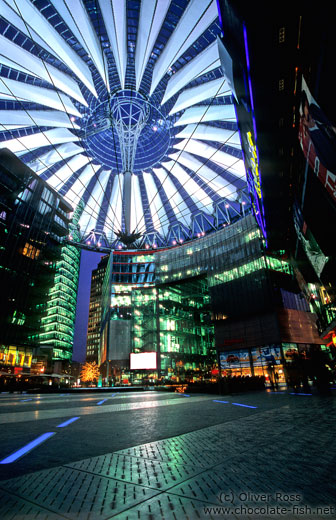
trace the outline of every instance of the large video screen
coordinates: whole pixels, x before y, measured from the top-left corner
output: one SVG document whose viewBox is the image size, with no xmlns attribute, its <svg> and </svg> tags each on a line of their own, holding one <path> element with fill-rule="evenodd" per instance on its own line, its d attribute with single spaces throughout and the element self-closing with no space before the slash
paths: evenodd
<svg viewBox="0 0 336 520">
<path fill-rule="evenodd" d="M 155 370 L 157 367 L 157 356 L 156 352 L 147 352 L 143 353 L 130 353 L 130 370 L 137 370 L 142 369 L 146 370 L 153 369 Z"/>
</svg>

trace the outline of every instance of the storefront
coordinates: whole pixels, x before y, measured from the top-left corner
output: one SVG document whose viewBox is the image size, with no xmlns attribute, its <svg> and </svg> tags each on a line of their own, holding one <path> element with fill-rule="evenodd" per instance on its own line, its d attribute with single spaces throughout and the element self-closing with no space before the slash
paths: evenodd
<svg viewBox="0 0 336 520">
<path fill-rule="evenodd" d="M 299 355 L 305 358 L 309 353 L 310 345 L 306 344 L 286 343 L 274 344 L 246 349 L 232 350 L 219 352 L 220 372 L 222 377 L 239 377 L 264 376 L 268 383 L 286 384 L 286 379 L 285 369 L 286 365 L 290 365 L 296 355 Z"/>
<path fill-rule="evenodd" d="M 0 365 L 6 367 L 23 367 L 27 369 L 31 367 L 32 359 L 32 347 L 12 346 L 4 346 L 3 344 L 0 348 Z"/>
</svg>

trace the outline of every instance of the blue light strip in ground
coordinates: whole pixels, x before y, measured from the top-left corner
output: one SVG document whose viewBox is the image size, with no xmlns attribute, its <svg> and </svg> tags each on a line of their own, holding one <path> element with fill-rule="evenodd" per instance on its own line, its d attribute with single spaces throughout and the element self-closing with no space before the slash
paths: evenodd
<svg viewBox="0 0 336 520">
<path fill-rule="evenodd" d="M 182 394 L 184 398 L 185 397 L 190 397 L 190 395 L 186 394 Z"/>
<path fill-rule="evenodd" d="M 230 403 L 228 401 L 214 400 L 213 401 L 213 402 L 220 403 L 226 403 L 224 404 Z"/>
<path fill-rule="evenodd" d="M 31 400 L 33 399 L 23 399 L 25 400 L 21 400 L 21 402 L 33 401 Z"/>
<path fill-rule="evenodd" d="M 22 448 L 0 461 L 0 464 L 8 464 L 13 462 L 25 455 L 27 453 L 31 451 L 40 444 L 52 436 L 57 432 L 48 432 L 43 434 L 34 440 L 32 441 Z"/>
<path fill-rule="evenodd" d="M 256 406 L 252 406 L 238 403 L 233 403 L 231 404 L 243 407 L 251 408 L 255 409 L 257 408 Z"/>
<path fill-rule="evenodd" d="M 73 422 L 79 419 L 79 417 L 74 417 L 56 426 L 59 428 L 61 427 L 65 427 L 67 426 Z"/>
<path fill-rule="evenodd" d="M 116 393 L 114 394 L 112 394 L 111 397 L 113 397 L 117 395 Z"/>
<path fill-rule="evenodd" d="M 311 396 L 314 394 L 308 393 L 301 393 L 293 392 L 291 393 L 290 394 L 290 395 L 294 395 L 307 396 Z"/>
<path fill-rule="evenodd" d="M 104 403 L 107 399 L 103 399 L 105 400 L 101 400 L 101 401 L 96 404 L 99 405 L 100 405 Z"/>
</svg>

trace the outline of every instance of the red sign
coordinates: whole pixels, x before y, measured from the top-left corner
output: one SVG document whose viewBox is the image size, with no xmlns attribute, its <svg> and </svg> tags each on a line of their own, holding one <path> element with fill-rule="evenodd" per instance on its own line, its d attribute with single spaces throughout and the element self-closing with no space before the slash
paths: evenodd
<svg viewBox="0 0 336 520">
<path fill-rule="evenodd" d="M 220 346 L 229 346 L 233 344 L 243 343 L 243 338 L 235 338 L 237 339 L 232 339 L 224 340 Z"/>
</svg>

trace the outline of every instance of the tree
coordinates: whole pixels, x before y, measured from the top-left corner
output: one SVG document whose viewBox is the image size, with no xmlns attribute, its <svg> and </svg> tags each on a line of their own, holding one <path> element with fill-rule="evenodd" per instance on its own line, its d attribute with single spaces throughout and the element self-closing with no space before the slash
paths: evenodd
<svg viewBox="0 0 336 520">
<path fill-rule="evenodd" d="M 80 377 L 81 381 L 86 382 L 97 381 L 99 377 L 100 374 L 98 365 L 94 362 L 91 363 L 87 362 L 83 365 L 80 375 Z"/>
</svg>

